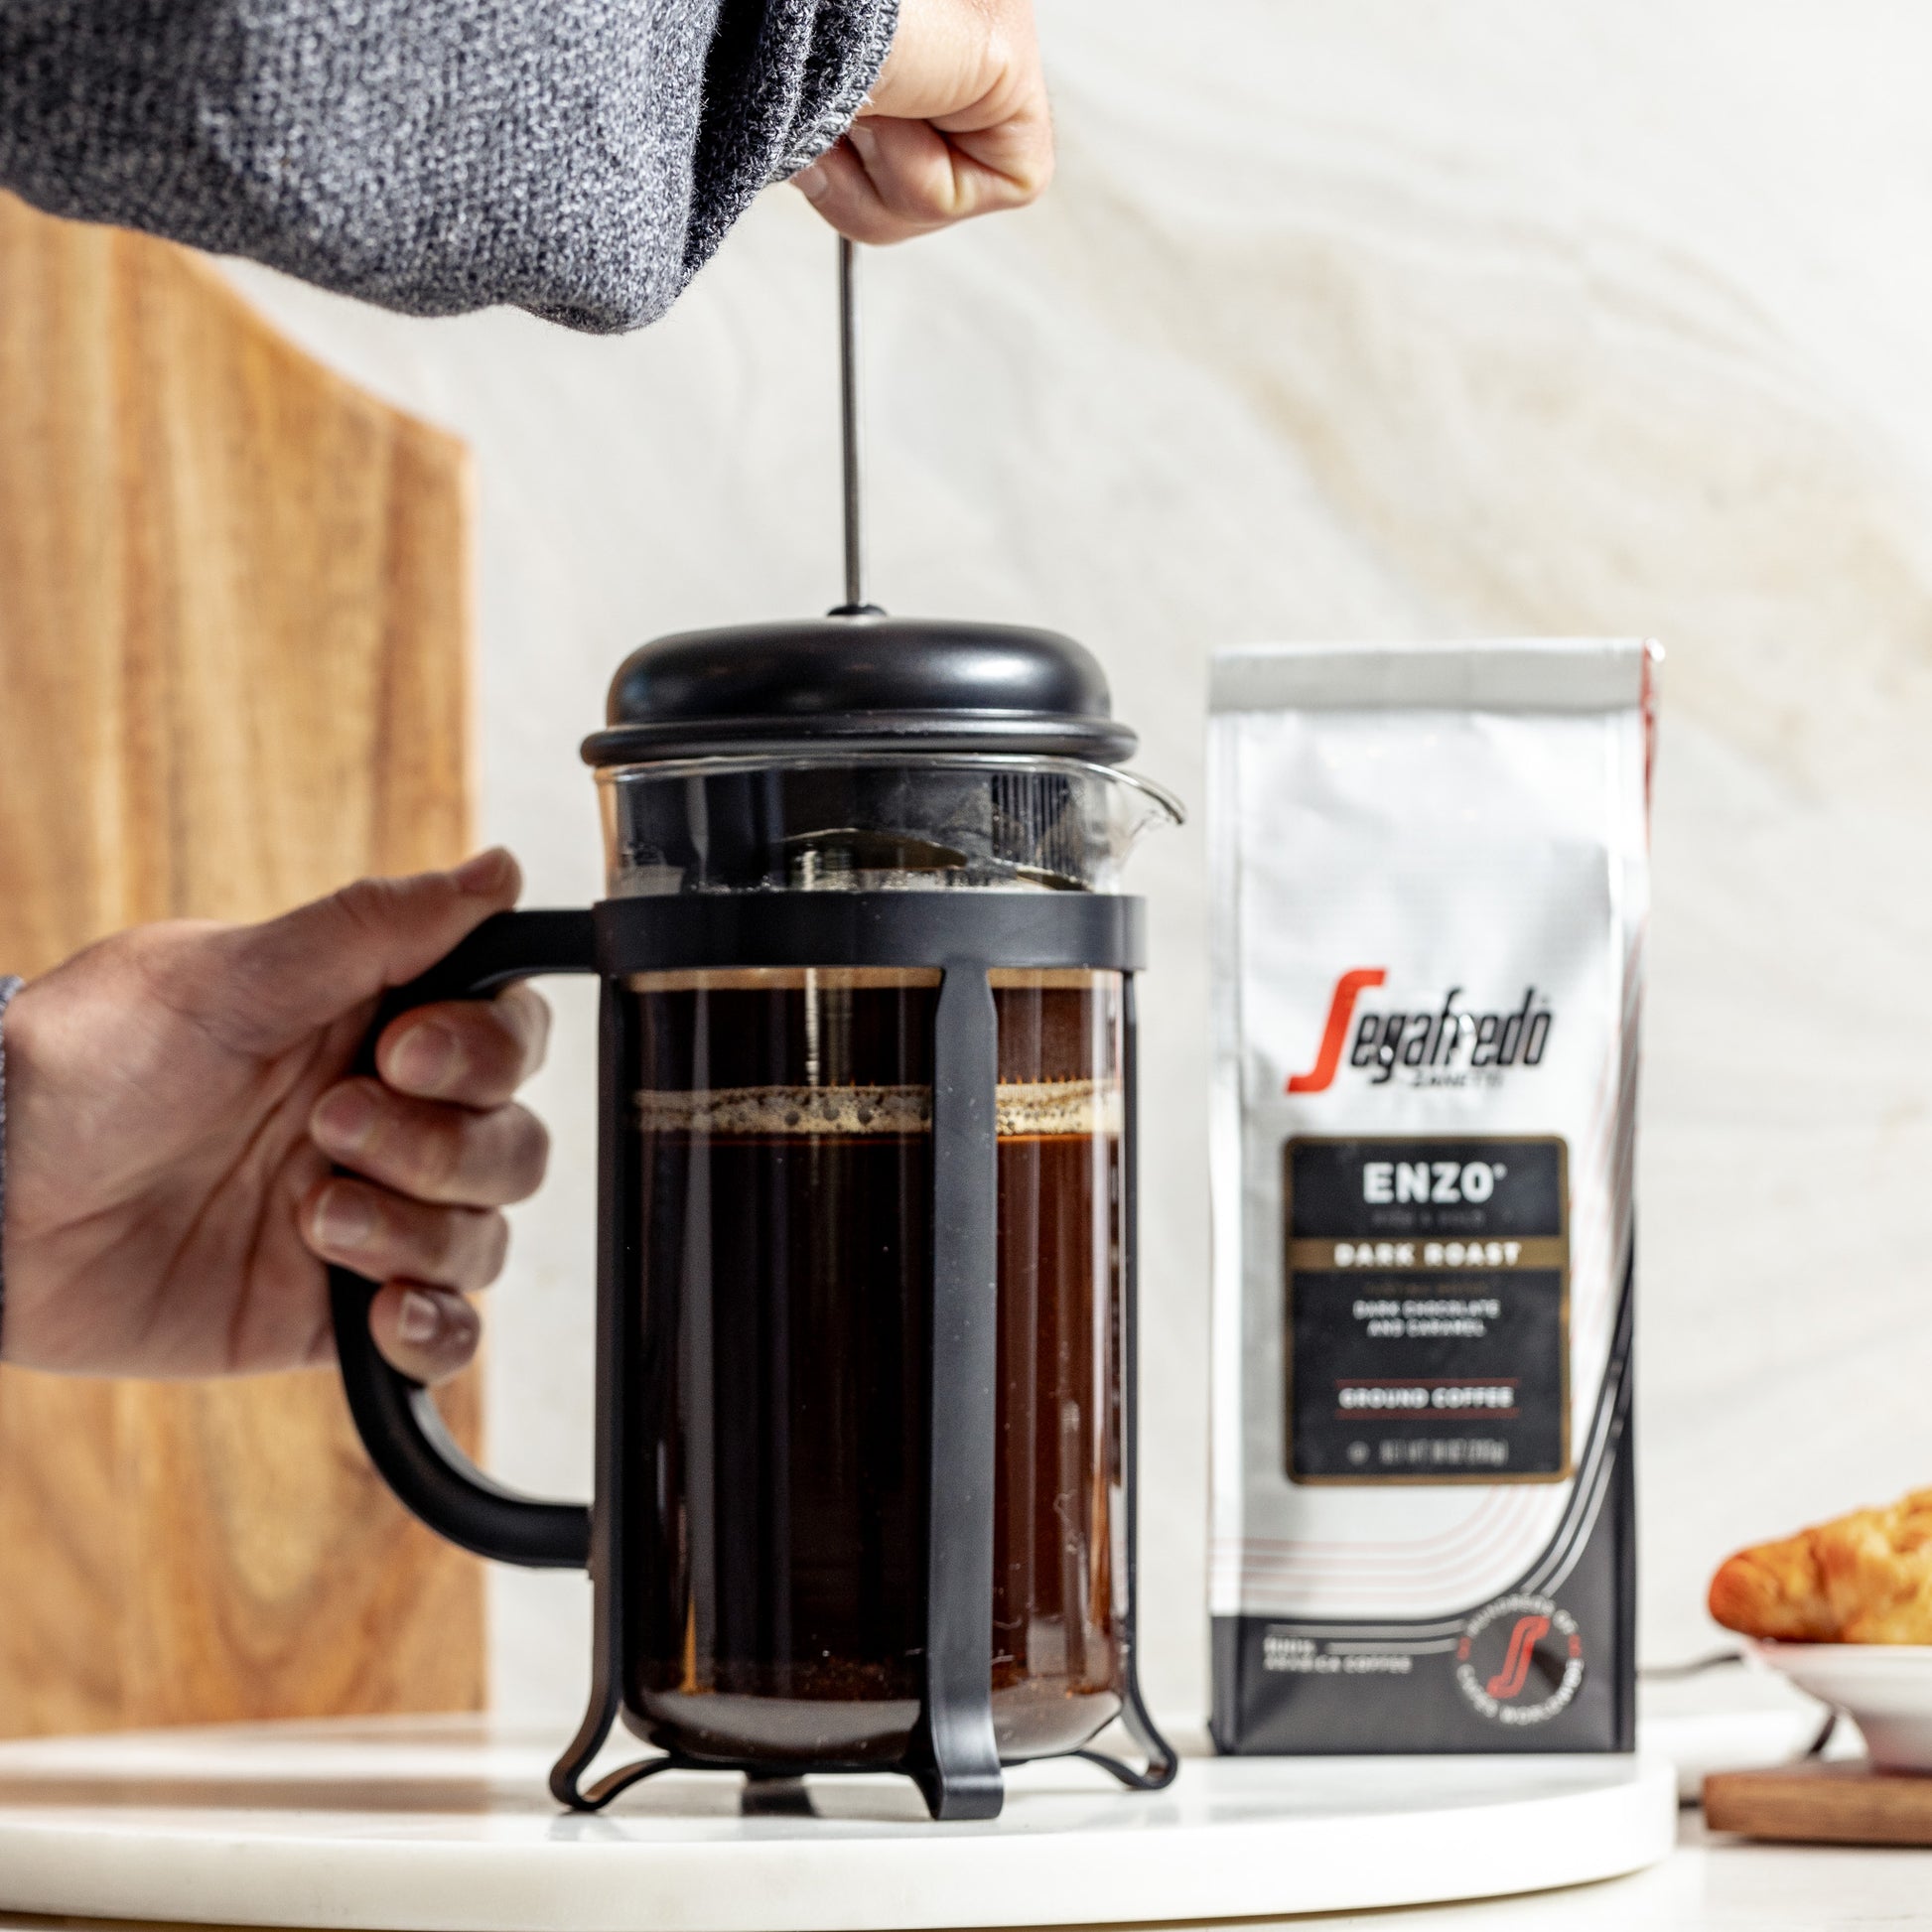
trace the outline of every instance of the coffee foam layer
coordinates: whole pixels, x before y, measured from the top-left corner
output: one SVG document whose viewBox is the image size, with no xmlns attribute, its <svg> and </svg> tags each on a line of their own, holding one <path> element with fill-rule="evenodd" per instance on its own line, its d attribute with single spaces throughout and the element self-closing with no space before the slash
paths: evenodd
<svg viewBox="0 0 1932 1932">
<path fill-rule="evenodd" d="M 697 1090 L 639 1090 L 635 1096 L 639 1126 L 646 1132 L 719 1138 L 908 1137 L 930 1133 L 932 1104 L 929 1086 L 876 1086 L 831 1087 L 769 1086 Z M 1001 1139 L 1119 1136 L 1124 1124 L 1124 1095 L 1119 1081 L 1072 1080 L 1061 1082 L 1001 1082 L 996 1091 L 996 1132 Z"/>
</svg>

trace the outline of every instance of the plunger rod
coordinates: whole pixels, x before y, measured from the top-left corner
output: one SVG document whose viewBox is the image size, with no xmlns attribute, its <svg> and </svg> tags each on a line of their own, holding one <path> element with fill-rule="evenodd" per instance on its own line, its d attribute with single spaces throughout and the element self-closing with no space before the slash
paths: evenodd
<svg viewBox="0 0 1932 1932">
<path fill-rule="evenodd" d="M 866 596 L 862 452 L 863 432 L 860 386 L 860 329 L 857 249 L 854 241 L 841 236 L 838 243 L 841 381 L 841 422 L 844 539 L 844 601 L 836 615 L 859 615 L 871 609 Z"/>
</svg>

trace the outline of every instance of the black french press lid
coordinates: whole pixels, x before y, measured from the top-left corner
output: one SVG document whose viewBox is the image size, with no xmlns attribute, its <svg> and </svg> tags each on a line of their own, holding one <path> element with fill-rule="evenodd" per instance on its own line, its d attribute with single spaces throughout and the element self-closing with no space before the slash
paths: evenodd
<svg viewBox="0 0 1932 1932">
<path fill-rule="evenodd" d="M 584 758 L 595 766 L 706 756 L 809 751 L 819 744 L 842 753 L 985 753 L 1064 757 L 1116 764 L 1133 755 L 1137 735 L 1112 717 L 1107 682 L 1095 658 L 1073 639 L 1046 629 L 939 619 L 912 619 L 865 613 L 675 633 L 642 645 L 624 661 L 611 687 L 607 727 L 584 742 Z"/>
<path fill-rule="evenodd" d="M 846 601 L 827 617 L 674 633 L 644 644 L 626 658 L 610 687 L 606 728 L 584 741 L 583 756 L 593 765 L 628 764 L 699 757 L 808 752 L 819 744 L 839 755 L 968 753 L 1071 758 L 1112 764 L 1132 756 L 1137 735 L 1112 717 L 1107 681 L 1095 657 L 1071 638 L 1043 628 L 959 621 L 890 617 L 867 601 L 864 588 L 855 249 L 842 239 L 839 252 Z"/>
</svg>

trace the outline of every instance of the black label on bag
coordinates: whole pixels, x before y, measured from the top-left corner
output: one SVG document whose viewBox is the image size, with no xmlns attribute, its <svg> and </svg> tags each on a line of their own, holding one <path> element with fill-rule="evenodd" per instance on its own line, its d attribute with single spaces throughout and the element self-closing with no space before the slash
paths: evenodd
<svg viewBox="0 0 1932 1932">
<path fill-rule="evenodd" d="M 1291 1481 L 1370 1483 L 1555 1481 L 1569 1475 L 1568 1325 L 1569 1247 L 1566 1148 L 1561 1138 L 1426 1137 L 1296 1138 L 1284 1150 L 1287 1253 L 1287 1470 Z"/>
</svg>

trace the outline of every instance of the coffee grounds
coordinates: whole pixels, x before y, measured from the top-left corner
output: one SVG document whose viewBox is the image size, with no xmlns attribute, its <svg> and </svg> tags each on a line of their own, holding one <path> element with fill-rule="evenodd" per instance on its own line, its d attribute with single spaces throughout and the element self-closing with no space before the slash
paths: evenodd
<svg viewBox="0 0 1932 1932">
<path fill-rule="evenodd" d="M 641 1089 L 635 1094 L 639 1125 L 645 1132 L 756 1139 L 805 1137 L 897 1137 L 927 1134 L 931 1128 L 931 1089 L 923 1085 L 857 1085 L 836 1087 L 770 1086 L 683 1090 Z M 1124 1096 L 1120 1081 L 1087 1079 L 1058 1082 L 1001 1082 L 997 1089 L 996 1133 L 1000 1139 L 1118 1136 L 1124 1125 Z"/>
</svg>

